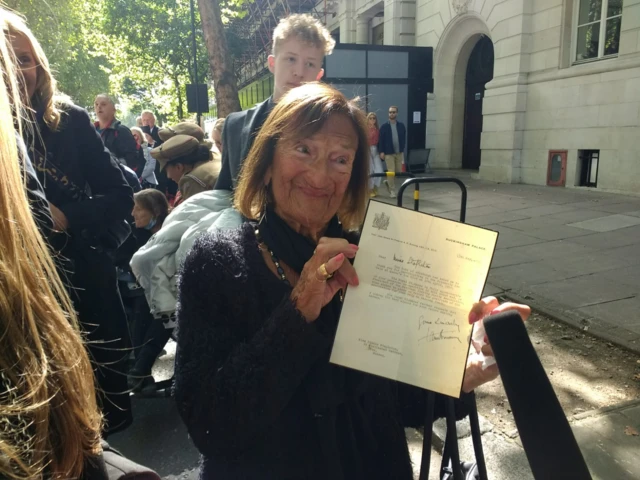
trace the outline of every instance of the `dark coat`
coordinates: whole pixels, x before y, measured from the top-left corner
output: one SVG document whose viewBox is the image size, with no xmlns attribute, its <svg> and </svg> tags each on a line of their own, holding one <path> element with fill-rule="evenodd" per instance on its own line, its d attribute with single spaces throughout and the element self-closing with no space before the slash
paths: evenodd
<svg viewBox="0 0 640 480">
<path fill-rule="evenodd" d="M 222 167 L 214 189 L 231 190 L 235 188 L 240 169 L 252 146 L 256 135 L 260 129 L 274 105 L 272 97 L 248 110 L 233 113 L 226 117 L 222 135 Z"/>
<path fill-rule="evenodd" d="M 144 157 L 139 155 L 136 142 L 129 128 L 121 124 L 119 120 L 115 119 L 108 127 L 104 129 L 100 135 L 107 149 L 118 159 L 126 164 L 130 168 L 139 175 L 144 167 Z M 99 123 L 95 123 L 96 128 L 99 128 Z"/>
<path fill-rule="evenodd" d="M 151 135 L 155 142 L 153 146 L 153 148 L 160 146 L 163 142 L 159 135 L 159 129 L 157 125 L 156 126 L 155 124 L 153 128 L 149 128 L 149 134 Z"/>
<path fill-rule="evenodd" d="M 400 122 L 397 122 L 397 127 L 400 151 L 395 153 L 394 149 L 390 122 L 385 122 L 380 128 L 380 132 L 378 146 L 378 152 L 386 154 L 402 153 L 405 151 L 406 141 L 406 128 L 404 124 Z"/>
<path fill-rule="evenodd" d="M 111 433 L 124 428 L 133 422 L 126 378 L 123 352 L 127 347 L 128 332 L 125 314 L 117 287 L 116 271 L 111 256 L 94 248 L 89 239 L 97 238 L 111 224 L 128 218 L 133 206 L 133 194 L 120 169 L 102 142 L 85 110 L 71 104 L 64 107 L 59 129 L 53 133 L 40 118 L 38 125 L 42 142 L 33 145 L 39 152 L 45 151 L 49 161 L 58 167 L 68 180 L 78 187 L 90 190 L 92 196 L 77 200 L 70 198 L 67 192 L 54 182 L 34 163 L 48 201 L 64 213 L 69 223 L 68 232 L 52 237 L 52 246 L 61 250 L 60 258 L 68 259 L 64 274 L 71 287 L 69 292 L 75 306 L 81 326 L 87 335 L 89 351 L 96 367 L 97 385 L 107 398 L 101 400 L 108 425 L 107 431 Z M 111 348 L 101 347 L 103 341 Z"/>
<path fill-rule="evenodd" d="M 69 222 L 69 232 L 73 235 L 83 235 L 83 230 L 88 230 L 84 236 L 97 236 L 108 225 L 118 220 L 128 218 L 133 206 L 132 191 L 124 177 L 122 171 L 112 159 L 94 128 L 86 111 L 76 106 L 65 106 L 59 128 L 56 132 L 52 132 L 41 119 L 39 123 L 40 133 L 47 154 L 56 166 L 77 186 L 82 189 L 88 187 L 92 197 L 79 202 L 72 201 L 51 182 L 47 180 L 43 172 L 38 172 L 39 179 L 45 188 L 47 199 L 64 213 Z"/>
<path fill-rule="evenodd" d="M 23 174 L 26 178 L 27 195 L 31 211 L 42 236 L 47 240 L 51 234 L 54 226 L 49 206 L 44 190 L 39 180 L 34 167 L 28 155 L 28 152 L 22 138 L 16 133 L 17 148 Z"/>
<path fill-rule="evenodd" d="M 307 380 L 314 369 L 327 362 L 334 335 L 316 322 L 309 324 L 303 319 L 290 300 L 291 287 L 280 280 L 269 270 L 258 248 L 253 224 L 247 223 L 233 231 L 203 235 L 196 242 L 184 263 L 179 289 L 178 308 L 179 333 L 175 372 L 175 394 L 179 412 L 188 429 L 190 436 L 203 456 L 201 479 L 342 480 L 330 472 L 331 466 L 341 462 L 340 454 L 349 453 L 334 449 L 336 429 L 340 438 L 362 435 L 362 430 L 355 431 L 359 418 L 332 416 L 331 410 L 317 410 L 314 401 L 324 386 Z M 367 435 L 372 441 L 364 446 L 367 480 L 412 479 L 412 470 L 403 426 L 421 426 L 425 416 L 425 391 L 361 373 L 367 378 L 367 390 L 359 391 L 352 401 L 366 406 Z M 442 416 L 444 401 L 436 401 L 436 416 Z M 354 477 L 343 480 L 362 480 Z M 458 416 L 464 413 L 461 407 Z"/>
</svg>

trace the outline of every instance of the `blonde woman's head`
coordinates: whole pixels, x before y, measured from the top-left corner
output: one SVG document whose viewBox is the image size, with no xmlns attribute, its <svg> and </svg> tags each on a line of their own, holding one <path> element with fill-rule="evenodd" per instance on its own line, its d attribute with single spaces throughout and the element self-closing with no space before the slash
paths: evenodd
<svg viewBox="0 0 640 480">
<path fill-rule="evenodd" d="M 25 103 L 37 112 L 42 112 L 46 124 L 52 130 L 57 130 L 60 122 L 60 112 L 56 104 L 57 88 L 57 83 L 51 71 L 48 59 L 40 44 L 21 16 L 3 9 L 2 14 L 3 20 L 3 30 L 11 43 L 18 64 L 18 77 L 20 81 L 23 98 Z"/>
</svg>

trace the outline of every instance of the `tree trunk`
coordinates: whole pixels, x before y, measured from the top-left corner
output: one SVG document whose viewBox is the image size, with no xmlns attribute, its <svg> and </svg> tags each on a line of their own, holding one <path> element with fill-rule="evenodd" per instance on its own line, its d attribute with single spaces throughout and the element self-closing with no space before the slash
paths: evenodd
<svg viewBox="0 0 640 480">
<path fill-rule="evenodd" d="M 214 82 L 214 87 L 218 113 L 218 117 L 225 117 L 230 113 L 241 110 L 235 75 L 232 68 L 232 64 L 223 27 L 220 8 L 218 0 L 198 0 L 199 8 L 212 78 Z"/>
<path fill-rule="evenodd" d="M 176 74 L 173 79 L 174 82 L 174 86 L 176 90 L 176 96 L 178 101 L 177 112 L 178 119 L 181 123 L 184 118 L 184 114 L 183 99 L 181 93 L 181 88 L 179 80 Z"/>
</svg>

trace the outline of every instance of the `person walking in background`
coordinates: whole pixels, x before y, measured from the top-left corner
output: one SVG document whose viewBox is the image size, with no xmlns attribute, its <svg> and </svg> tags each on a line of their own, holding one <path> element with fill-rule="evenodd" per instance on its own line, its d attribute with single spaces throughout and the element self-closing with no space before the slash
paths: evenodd
<svg viewBox="0 0 640 480">
<path fill-rule="evenodd" d="M 382 162 L 379 155 L 377 146 L 379 138 L 379 127 L 376 113 L 370 112 L 367 116 L 368 137 L 370 149 L 370 174 L 377 173 L 383 173 Z M 371 198 L 376 197 L 378 193 L 378 188 L 381 182 L 381 177 L 370 178 L 369 183 L 369 194 Z"/>
<path fill-rule="evenodd" d="M 23 97 L 33 115 L 33 133 L 27 130 L 25 142 L 50 206 L 55 230 L 49 241 L 58 258 L 66 264 L 59 266 L 66 271 L 71 295 L 82 328 L 89 341 L 88 348 L 96 370 L 97 394 L 107 422 L 105 433 L 111 433 L 126 428 L 132 421 L 131 404 L 127 390 L 125 352 L 128 337 L 127 320 L 118 290 L 116 271 L 113 259 L 114 253 L 130 234 L 130 228 L 125 222 L 133 205 L 132 192 L 121 171 L 101 141 L 86 111 L 72 104 L 69 99 L 60 95 L 47 58 L 39 43 L 22 19 L 16 15 L 5 12 L 6 32 L 20 66 L 18 74 Z"/>
<path fill-rule="evenodd" d="M 156 160 L 150 155 L 151 147 L 149 146 L 144 133 L 140 127 L 132 127 L 131 130 L 133 136 L 137 144 L 139 153 L 144 157 L 144 167 L 140 175 L 140 181 L 143 189 L 150 188 L 157 188 L 158 184 L 157 178 L 155 174 L 156 166 Z"/>
<path fill-rule="evenodd" d="M 94 125 L 96 130 L 100 135 L 104 144 L 110 152 L 120 161 L 124 163 L 135 172 L 139 176 L 144 166 L 136 148 L 136 143 L 129 128 L 116 119 L 116 109 L 114 99 L 108 95 L 103 93 L 96 96 L 94 103 L 94 107 L 97 119 Z"/>
<path fill-rule="evenodd" d="M 388 170 L 397 173 L 401 173 L 404 162 L 404 151 L 406 143 L 406 129 L 403 123 L 397 121 L 398 110 L 398 106 L 391 106 L 388 111 L 389 121 L 381 126 L 379 138 L 378 147 L 380 158 L 386 162 Z M 388 187 L 390 197 L 396 197 L 395 180 L 393 176 L 385 180 L 384 184 Z"/>
</svg>

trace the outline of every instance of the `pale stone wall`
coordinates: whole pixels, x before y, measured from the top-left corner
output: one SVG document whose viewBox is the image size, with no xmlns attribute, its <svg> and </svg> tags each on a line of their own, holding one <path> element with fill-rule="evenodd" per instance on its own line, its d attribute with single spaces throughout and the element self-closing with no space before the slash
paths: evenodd
<svg viewBox="0 0 640 480">
<path fill-rule="evenodd" d="M 328 22 L 331 29 L 340 26 L 342 43 L 364 42 L 370 35 L 371 18 L 384 8 L 384 44 L 390 45 L 434 46 L 434 93 L 429 95 L 427 103 L 427 147 L 432 149 L 431 162 L 434 167 L 461 167 L 464 106 L 464 78 L 468 59 L 475 44 L 482 34 L 489 36 L 494 44 L 495 55 L 494 80 L 488 84 L 483 104 L 482 159 L 479 176 L 494 181 L 546 184 L 549 150 L 568 150 L 567 187 L 576 186 L 579 176 L 578 149 L 600 149 L 598 189 L 635 193 L 640 190 L 640 0 L 624 0 L 620 44 L 618 57 L 574 66 L 572 44 L 575 40 L 573 0 L 340 0 L 339 14 Z"/>
<path fill-rule="evenodd" d="M 600 60 L 580 65 L 572 65 L 571 43 L 574 39 L 572 4 L 557 0 L 544 2 L 535 1 L 531 25 L 531 39 L 530 72 L 527 78 L 528 94 L 522 155 L 521 178 L 522 183 L 545 184 L 547 179 L 548 150 L 568 150 L 567 161 L 566 186 L 571 187 L 579 184 L 580 166 L 578 162 L 578 150 L 589 149 L 600 150 L 600 164 L 598 174 L 598 189 L 640 194 L 640 0 L 624 0 L 620 44 L 618 58 Z"/>
</svg>

